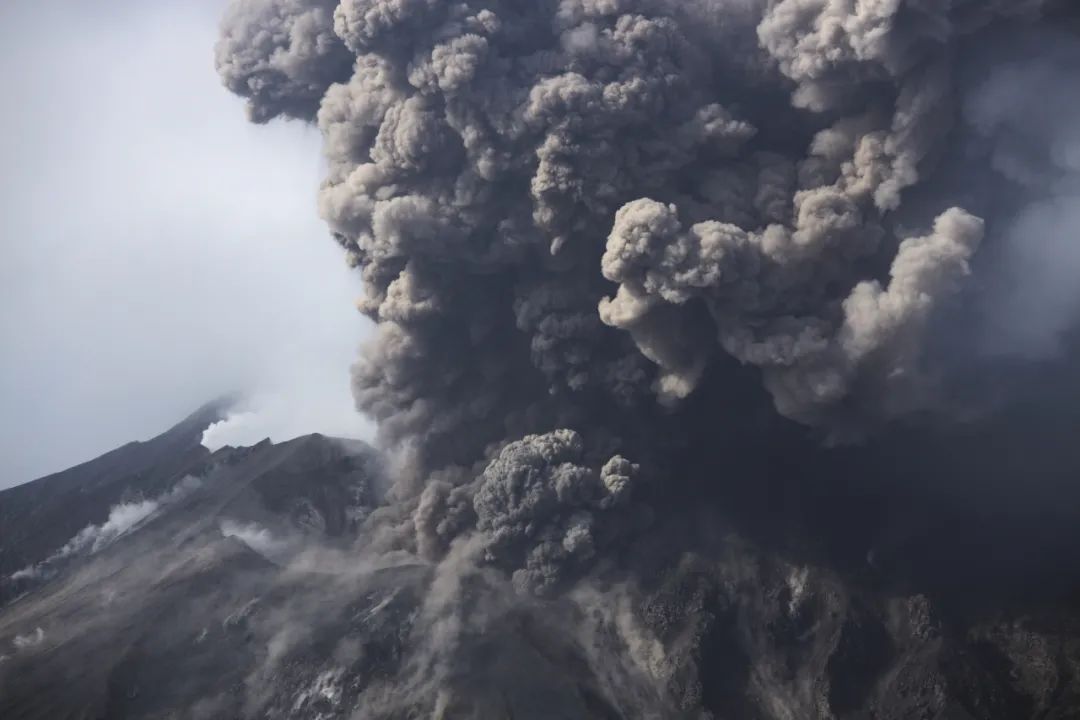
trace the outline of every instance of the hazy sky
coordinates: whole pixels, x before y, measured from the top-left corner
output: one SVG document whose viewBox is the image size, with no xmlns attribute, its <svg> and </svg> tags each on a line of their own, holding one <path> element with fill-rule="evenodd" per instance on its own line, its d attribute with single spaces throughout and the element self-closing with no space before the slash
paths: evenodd
<svg viewBox="0 0 1080 720">
<path fill-rule="evenodd" d="M 368 425 L 352 410 L 347 368 L 367 327 L 353 306 L 360 288 L 315 212 L 315 194 L 321 173 L 318 132 L 297 124 L 249 125 L 241 104 L 221 87 L 213 68 L 213 45 L 223 0 L 187 2 L 6 0 L 0 3 L 0 78 L 4 109 L 0 119 L 0 413 L 0 488 L 81 462 L 125 442 L 154 435 L 208 399 L 234 388 L 254 393 L 251 411 L 217 432 L 217 440 L 240 442 L 319 431 L 331 434 L 364 434 Z"/>
</svg>

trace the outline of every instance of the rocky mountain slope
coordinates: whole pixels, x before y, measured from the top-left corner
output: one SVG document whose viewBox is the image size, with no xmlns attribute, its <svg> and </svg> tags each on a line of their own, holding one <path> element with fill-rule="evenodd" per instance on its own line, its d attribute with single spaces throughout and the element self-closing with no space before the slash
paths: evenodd
<svg viewBox="0 0 1080 720">
<path fill-rule="evenodd" d="M 217 418 L 217 407 L 207 406 L 164 434 L 144 443 L 132 443 L 83 465 L 0 494 L 3 605 L 0 614 L 0 718 L 67 718 L 158 717 L 177 711 L 207 717 L 230 717 L 211 701 L 219 694 L 232 695 L 254 664 L 245 622 L 282 574 L 279 565 L 299 547 L 319 545 L 328 551 L 350 533 L 371 503 L 375 471 L 372 453 L 364 444 L 312 435 L 277 445 L 267 442 L 245 449 L 226 448 L 212 454 L 198 444 L 203 429 Z"/>
<path fill-rule="evenodd" d="M 813 562 L 742 532 L 682 516 L 668 522 L 716 529 L 715 537 L 696 536 L 693 552 L 651 557 L 647 540 L 629 548 L 654 569 L 641 584 L 621 583 L 614 572 L 550 599 L 507 598 L 514 590 L 495 571 L 456 575 L 404 554 L 381 554 L 377 564 L 362 552 L 366 526 L 376 525 L 385 471 L 370 447 L 315 435 L 283 443 L 208 452 L 198 445 L 200 433 L 218 412 L 209 406 L 148 443 L 128 445 L 82 466 L 0 494 L 3 604 L 0 608 L 0 716 L 8 720 L 148 718 L 655 718 L 955 720 L 1034 718 L 1062 720 L 1080 716 L 1080 615 L 1067 600 L 1015 609 L 968 609 L 880 582 L 869 568 L 861 576 L 833 563 Z M 455 657 L 455 671 L 443 675 L 435 654 Z M 432 713 L 422 702 L 434 684 L 439 701 Z M 449 596 L 468 610 L 462 615 L 447 612 Z M 400 706 L 412 692 L 416 706 Z"/>
</svg>

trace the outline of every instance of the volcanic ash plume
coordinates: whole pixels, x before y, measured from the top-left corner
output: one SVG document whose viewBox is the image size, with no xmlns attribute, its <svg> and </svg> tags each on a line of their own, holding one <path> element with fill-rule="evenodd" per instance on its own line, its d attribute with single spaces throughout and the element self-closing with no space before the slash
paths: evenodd
<svg viewBox="0 0 1080 720">
<path fill-rule="evenodd" d="M 951 367 L 980 360 L 980 350 L 942 364 L 937 339 L 959 321 L 983 348 L 1009 337 L 1012 352 L 1051 345 L 1080 304 L 1058 274 L 1050 290 L 1016 267 L 1047 267 L 1050 244 L 1023 237 L 1026 229 L 1060 235 L 1076 231 L 1066 204 L 1080 186 L 1076 103 L 1061 98 L 1039 115 L 1027 100 L 1068 97 L 1080 63 L 1076 38 L 1057 28 L 1076 12 L 1043 0 L 952 0 L 947 2 L 808 0 L 234 0 L 223 25 L 216 63 L 227 87 L 246 99 L 252 121 L 289 117 L 316 123 L 323 134 L 328 174 L 319 194 L 320 212 L 366 282 L 360 308 L 378 327 L 353 370 L 357 406 L 378 421 L 384 445 L 399 452 L 401 476 L 378 523 L 378 545 L 437 562 L 457 544 L 471 548 L 468 562 L 502 571 L 523 592 L 549 595 L 613 563 L 626 538 L 650 532 L 650 504 L 676 482 L 658 470 L 683 435 L 742 412 L 746 377 L 761 383 L 779 414 L 834 438 L 856 438 L 891 420 L 948 409 Z M 718 402 L 692 402 L 707 387 Z"/>
</svg>

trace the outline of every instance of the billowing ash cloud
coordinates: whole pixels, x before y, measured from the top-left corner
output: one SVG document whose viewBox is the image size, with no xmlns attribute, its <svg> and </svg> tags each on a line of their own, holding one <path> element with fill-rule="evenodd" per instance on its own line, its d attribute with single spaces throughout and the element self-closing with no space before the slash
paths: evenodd
<svg viewBox="0 0 1080 720">
<path fill-rule="evenodd" d="M 859 437 L 890 421 L 950 409 L 950 368 L 983 360 L 981 349 L 1010 344 L 1010 353 L 1043 353 L 1072 322 L 1080 303 L 1062 271 L 1045 287 L 1040 276 L 1079 228 L 1071 206 L 1080 178 L 1075 128 L 1080 117 L 1069 82 L 1080 68 L 1076 39 L 1056 26 L 1074 10 L 1042 0 L 954 0 L 950 2 L 779 0 L 239 0 L 228 13 L 216 59 L 226 86 L 246 98 L 254 121 L 283 117 L 313 121 L 323 133 L 327 170 L 318 209 L 366 282 L 360 309 L 377 324 L 376 336 L 354 366 L 353 387 L 358 407 L 377 421 L 384 444 L 399 453 L 401 476 L 386 512 L 375 514 L 379 544 L 435 563 L 446 555 L 501 569 L 523 590 L 549 594 L 613 562 L 626 539 L 648 531 L 651 502 L 676 483 L 656 470 L 684 438 L 744 411 L 746 378 L 759 382 L 780 415 L 834 438 Z M 960 358 L 939 364 L 950 321 L 982 337 Z M 705 387 L 718 398 L 730 387 L 730 403 L 694 402 Z M 1031 111 L 1039 98 L 1053 98 L 1045 113 Z"/>
<path fill-rule="evenodd" d="M 216 59 L 217 69 L 226 85 L 231 91 L 248 99 L 249 117 L 256 122 L 264 122 L 279 115 L 307 120 L 314 118 L 322 97 L 330 85 L 348 77 L 351 57 L 340 44 L 333 32 L 333 13 L 337 1 L 309 2 L 305 0 L 282 0 L 271 2 L 250 0 L 231 3 L 222 25 L 222 36 Z"/>
<path fill-rule="evenodd" d="M 929 315 L 936 304 L 956 290 L 983 235 L 983 221 L 955 207 L 937 218 L 932 234 L 899 242 L 886 285 L 869 279 L 858 282 L 838 305 L 835 323 L 816 316 L 798 317 L 774 311 L 791 303 L 790 291 L 799 281 L 785 278 L 800 261 L 802 242 L 773 226 L 757 236 L 731 224 L 709 220 L 684 231 L 674 207 L 643 199 L 626 205 L 618 212 L 602 263 L 605 277 L 621 284 L 616 296 L 601 301 L 600 314 L 606 324 L 628 330 L 643 353 L 663 369 L 656 385 L 662 401 L 676 401 L 692 392 L 705 368 L 705 357 L 681 357 L 682 338 L 673 337 L 664 318 L 651 318 L 656 306 L 681 305 L 702 298 L 717 324 L 721 346 L 739 361 L 762 368 L 764 380 L 782 414 L 811 423 L 822 420 L 831 409 L 842 405 L 857 380 L 877 385 L 874 407 L 882 407 L 902 394 L 889 385 L 910 384 L 918 372 L 919 351 Z M 774 316 L 763 333 L 755 321 L 764 314 Z"/>
<path fill-rule="evenodd" d="M 628 502 L 638 467 L 620 456 L 613 457 L 599 470 L 582 466 L 583 445 L 581 437 L 572 431 L 561 430 L 542 436 L 530 436 L 506 446 L 484 471 L 473 501 L 478 529 L 483 537 L 485 554 L 491 561 L 515 569 L 514 580 L 525 588 L 542 589 L 555 585 L 568 567 L 579 567 L 590 562 L 601 545 L 618 538 L 618 531 L 610 521 L 609 512 Z"/>
<path fill-rule="evenodd" d="M 904 207 L 905 191 L 962 169 L 997 171 L 981 195 L 1007 192 L 1022 167 L 1008 149 L 978 140 L 999 135 L 1045 137 L 1045 128 L 994 105 L 1027 71 L 1002 50 L 1002 68 L 983 69 L 986 37 L 1008 49 L 1039 29 L 1040 1 L 963 2 L 926 6 L 785 0 L 781 2 L 370 2 L 294 2 L 236 2 L 226 21 L 217 59 L 227 85 L 248 98 L 254 118 L 318 116 L 330 170 L 319 199 L 322 213 L 368 282 L 362 309 L 379 324 L 378 335 L 354 369 L 355 397 L 393 442 L 419 439 L 426 466 L 475 462 L 488 444 L 565 425 L 567 417 L 658 404 L 675 408 L 700 385 L 723 354 L 758 369 L 781 414 L 838 433 L 924 408 L 936 398 L 923 362 L 927 329 L 937 309 L 960 293 L 985 230 L 980 208 Z M 1065 69 L 1041 78 L 1064 89 Z M 1051 130 L 1072 126 L 1067 106 Z"/>
</svg>

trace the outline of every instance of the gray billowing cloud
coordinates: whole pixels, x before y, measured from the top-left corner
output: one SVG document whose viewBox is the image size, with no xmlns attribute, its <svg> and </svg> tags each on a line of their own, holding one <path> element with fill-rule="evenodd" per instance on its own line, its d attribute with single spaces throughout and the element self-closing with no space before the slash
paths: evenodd
<svg viewBox="0 0 1080 720">
<path fill-rule="evenodd" d="M 957 318 L 993 331 L 1007 301 L 984 279 L 1023 265 L 995 248 L 1027 253 L 1016 240 L 1046 222 L 1068 225 L 1059 202 L 1075 188 L 1074 103 L 1058 100 L 1048 121 L 1022 109 L 1034 76 L 1042 96 L 1067 97 L 1073 59 L 1037 48 L 1071 44 L 1045 18 L 1041 0 L 923 3 L 822 0 L 461 0 L 343 0 L 333 7 L 333 33 L 352 56 L 352 73 L 327 86 L 314 113 L 310 91 L 340 71 L 340 48 L 331 40 L 318 52 L 289 26 L 327 34 L 329 3 L 240 2 L 227 23 L 217 62 L 232 89 L 235 68 L 271 68 L 264 96 L 244 85 L 255 118 L 311 116 L 322 134 L 326 173 L 319 190 L 319 211 L 365 282 L 360 308 L 377 326 L 352 370 L 356 406 L 377 420 L 382 444 L 401 458 L 398 484 L 369 526 L 377 545 L 435 565 L 446 589 L 428 598 L 443 627 L 460 629 L 483 577 L 512 577 L 523 606 L 620 565 L 619 546 L 648 526 L 648 514 L 691 478 L 651 478 L 683 436 L 702 437 L 751 407 L 744 385 L 756 382 L 779 414 L 832 439 L 852 438 L 949 407 L 951 363 L 939 364 L 941 324 Z M 1054 334 L 1076 319 L 1064 294 L 1027 290 L 1039 277 L 1012 277 L 1028 304 L 1015 313 L 1052 316 Z M 448 677 L 467 654 L 452 632 L 425 657 L 427 677 Z M 431 688 L 428 706 L 446 709 Z M 985 360 L 975 348 L 963 361 Z"/>
<path fill-rule="evenodd" d="M 356 2 L 333 8 L 333 31 L 356 58 L 351 77 L 328 87 L 317 113 L 329 167 L 320 194 L 321 213 L 366 280 L 362 309 L 378 327 L 353 371 L 354 395 L 391 443 L 415 441 L 429 468 L 477 461 L 490 443 L 559 427 L 569 415 L 594 415 L 597 406 L 676 408 L 703 383 L 720 355 L 758 369 L 781 414 L 839 435 L 934 405 L 936 374 L 923 366 L 925 339 L 936 309 L 961 294 L 987 220 L 961 206 L 914 210 L 903 206 L 905 191 L 941 176 L 941 163 L 1000 166 L 1001 161 L 949 152 L 957 140 L 991 132 L 1006 119 L 982 116 L 977 97 L 962 108 L 981 34 L 1016 48 L 1027 34 L 1040 32 L 1041 1 L 960 2 L 931 8 L 802 0 L 771 2 L 547 2 L 525 9 L 511 3 Z M 289 3 L 241 4 L 230 14 L 218 55 L 227 85 L 232 86 L 230 43 L 317 15 L 326 24 L 326 3 Z M 244 63 L 255 49 L 268 61 L 295 54 L 279 44 L 243 46 Z M 312 53 L 313 76 L 333 63 Z M 994 193 L 1016 179 L 995 174 Z"/>
<path fill-rule="evenodd" d="M 704 299 L 717 324 L 720 343 L 737 361 L 762 368 L 764 381 L 782 414 L 813 424 L 822 420 L 831 408 L 843 402 L 856 382 L 907 385 L 917 373 L 921 336 L 934 305 L 953 291 L 969 271 L 969 262 L 983 237 L 983 221 L 955 207 L 938 217 L 931 235 L 903 240 L 898 246 L 887 286 L 876 280 L 858 282 L 840 304 L 840 317 L 834 326 L 808 307 L 800 316 L 791 314 L 799 284 L 791 278 L 791 264 L 806 260 L 800 242 L 774 226 L 757 236 L 734 225 L 709 221 L 683 232 L 674 207 L 643 199 L 625 206 L 618 212 L 603 260 L 604 277 L 621 284 L 615 297 L 602 299 L 599 311 L 606 324 L 630 331 L 641 350 L 663 369 L 655 385 L 661 400 L 673 401 L 688 395 L 701 378 L 705 357 L 680 357 L 684 341 L 672 334 L 670 324 L 649 318 L 658 304 L 683 305 L 694 299 Z M 903 393 L 883 386 L 880 409 Z"/>
<path fill-rule="evenodd" d="M 353 58 L 333 31 L 333 16 L 336 0 L 309 3 L 302 0 L 284 0 L 270 3 L 254 0 L 229 4 L 223 23 L 216 55 L 218 72 L 230 91 L 248 99 L 249 117 L 256 122 L 263 122 L 280 115 L 307 120 L 313 119 L 323 95 L 331 84 L 347 78 Z"/>
<path fill-rule="evenodd" d="M 612 457 L 599 471 L 582 465 L 584 449 L 582 438 L 573 431 L 561 430 L 541 436 L 528 436 L 505 447 L 483 472 L 473 500 L 477 527 L 483 539 L 484 552 L 488 560 L 513 570 L 515 583 L 529 590 L 541 592 L 557 586 L 563 573 L 589 564 L 602 546 L 617 541 L 622 530 L 607 512 L 628 504 L 639 468 L 620 456 Z"/>
</svg>

